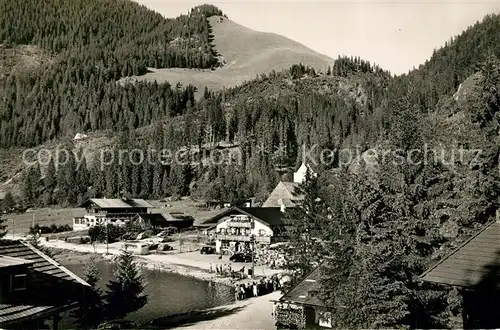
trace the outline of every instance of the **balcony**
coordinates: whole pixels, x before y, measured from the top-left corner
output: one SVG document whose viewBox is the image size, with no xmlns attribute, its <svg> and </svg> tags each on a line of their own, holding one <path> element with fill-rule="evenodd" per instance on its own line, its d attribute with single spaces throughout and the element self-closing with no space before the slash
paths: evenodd
<svg viewBox="0 0 500 330">
<path fill-rule="evenodd" d="M 246 242 L 251 242 L 251 236 L 247 235 L 240 235 L 220 234 L 216 234 L 216 239 L 219 240 L 231 241 Z M 266 243 L 270 244 L 271 238 L 270 236 L 255 236 L 255 242 L 260 243 Z"/>
<path fill-rule="evenodd" d="M 270 244 L 271 240 L 271 237 L 269 236 L 256 236 L 255 239 L 257 243 L 263 243 Z"/>
</svg>

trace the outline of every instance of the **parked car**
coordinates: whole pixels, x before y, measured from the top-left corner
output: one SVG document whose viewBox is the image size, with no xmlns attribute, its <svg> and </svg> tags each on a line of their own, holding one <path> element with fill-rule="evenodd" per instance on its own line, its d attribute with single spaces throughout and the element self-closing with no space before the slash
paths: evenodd
<svg viewBox="0 0 500 330">
<path fill-rule="evenodd" d="M 165 243 L 160 243 L 158 246 L 157 250 L 160 251 L 169 251 L 173 250 L 173 247 Z"/>
<path fill-rule="evenodd" d="M 129 329 L 133 330 L 138 329 L 139 329 L 136 323 L 132 321 L 126 320 L 114 320 L 99 324 L 99 325 L 97 329 L 99 330 L 110 329 L 114 330 Z"/>
<path fill-rule="evenodd" d="M 166 243 L 171 242 L 174 240 L 168 237 L 160 237 L 158 240 L 159 243 Z"/>
<path fill-rule="evenodd" d="M 138 235 L 136 239 L 139 240 L 140 240 L 150 237 L 147 232 L 143 232 L 139 234 Z"/>
<path fill-rule="evenodd" d="M 178 231 L 176 227 L 167 227 L 159 233 L 158 232 L 157 237 L 165 237 L 170 235 L 173 234 L 177 233 L 177 231 Z"/>
<path fill-rule="evenodd" d="M 138 234 L 127 233 L 122 236 L 122 240 L 133 240 L 137 235 Z"/>
<path fill-rule="evenodd" d="M 157 237 L 162 238 L 168 236 L 168 233 L 164 230 L 163 230 L 157 234 Z"/>
<path fill-rule="evenodd" d="M 215 254 L 216 250 L 215 247 L 211 246 L 202 246 L 200 250 L 200 254 Z"/>
<path fill-rule="evenodd" d="M 230 261 L 235 262 L 251 262 L 252 260 L 252 255 L 247 253 L 234 253 L 229 259 Z"/>
</svg>

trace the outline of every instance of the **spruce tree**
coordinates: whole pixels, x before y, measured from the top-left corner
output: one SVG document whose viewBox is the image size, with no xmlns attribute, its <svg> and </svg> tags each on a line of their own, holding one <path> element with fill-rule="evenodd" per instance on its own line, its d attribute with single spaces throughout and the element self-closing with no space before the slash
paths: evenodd
<svg viewBox="0 0 500 330">
<path fill-rule="evenodd" d="M 46 190 L 52 192 L 56 185 L 56 169 L 54 163 L 54 157 L 50 157 L 49 163 L 48 163 L 44 180 Z"/>
<path fill-rule="evenodd" d="M 102 291 L 97 286 L 98 282 L 102 275 L 97 267 L 97 265 L 95 257 L 91 257 L 84 271 L 83 278 L 90 286 L 89 292 L 87 292 L 85 301 L 81 302 L 79 307 L 71 314 L 75 319 L 75 324 L 80 328 L 95 328 L 102 320 L 104 316 L 103 311 Z"/>
<path fill-rule="evenodd" d="M 131 169 L 131 191 L 130 191 L 133 197 L 139 197 L 140 191 L 140 183 L 141 185 L 140 172 L 141 167 L 142 166 L 133 164 Z"/>
<path fill-rule="evenodd" d="M 167 168 L 165 168 L 162 178 L 162 187 L 161 191 L 163 196 L 168 196 L 172 194 L 171 189 L 169 177 L 169 172 Z"/>
<path fill-rule="evenodd" d="M 118 268 L 115 274 L 115 279 L 111 280 L 107 285 L 107 291 L 105 296 L 106 308 L 106 315 L 107 319 L 123 318 L 128 314 L 142 308 L 147 302 L 147 296 L 143 294 L 144 286 L 142 277 L 139 272 L 138 266 L 133 260 L 132 254 L 128 251 L 122 251 L 118 259 Z"/>
<path fill-rule="evenodd" d="M 48 256 L 52 258 L 53 258 L 53 254 L 51 250 L 47 248 L 40 244 L 40 240 L 41 236 L 39 233 L 33 233 L 28 242 L 34 247 L 42 252 Z"/>
<path fill-rule="evenodd" d="M 285 255 L 286 263 L 286 267 L 291 273 L 291 281 L 290 285 L 294 285 L 315 268 L 322 261 L 323 253 L 323 246 L 322 242 L 323 234 L 321 229 L 327 225 L 326 210 L 320 188 L 318 178 L 307 169 L 305 181 L 297 186 L 293 194 L 296 199 L 296 207 L 285 209 L 285 220 L 287 232 L 290 238 L 290 247 Z"/>
<path fill-rule="evenodd" d="M 25 206 L 31 206 L 36 205 L 36 200 L 38 196 L 40 189 L 39 185 L 41 178 L 41 173 L 40 168 L 37 164 L 28 168 L 24 175 L 23 186 L 22 184 L 23 194 L 23 201 Z"/>
<path fill-rule="evenodd" d="M 7 229 L 6 221 L 7 221 L 3 214 L 0 214 L 0 239 L 4 237 L 7 233 L 6 227 Z"/>
<path fill-rule="evenodd" d="M 85 194 L 87 191 L 89 184 L 89 170 L 87 164 L 86 158 L 83 154 L 83 151 L 79 151 L 78 159 L 81 163 L 77 164 L 76 171 L 76 179 L 77 185 L 76 190 L 78 193 Z"/>
<path fill-rule="evenodd" d="M 158 199 L 162 197 L 163 193 L 162 180 L 163 182 L 162 177 L 164 170 L 162 165 L 158 163 L 154 167 L 152 190 L 153 198 Z"/>
<path fill-rule="evenodd" d="M 7 213 L 11 211 L 15 206 L 15 201 L 13 196 L 11 192 L 9 190 L 5 195 L 3 200 L 2 201 L 2 209 L 6 211 Z"/>
<path fill-rule="evenodd" d="M 148 161 L 144 161 L 141 166 L 141 187 L 140 194 L 141 198 L 148 198 L 150 197 L 152 192 L 153 174 L 153 170 L 151 165 Z"/>
<path fill-rule="evenodd" d="M 117 185 L 118 183 L 116 179 L 116 166 L 113 164 L 106 166 L 105 173 L 105 184 L 106 182 L 105 191 L 105 195 L 104 193 L 105 198 L 115 198 L 118 192 L 118 187 Z"/>
</svg>

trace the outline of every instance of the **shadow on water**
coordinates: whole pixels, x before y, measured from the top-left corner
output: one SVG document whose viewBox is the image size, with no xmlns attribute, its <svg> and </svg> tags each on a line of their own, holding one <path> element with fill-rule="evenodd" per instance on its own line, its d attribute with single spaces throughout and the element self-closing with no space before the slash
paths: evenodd
<svg viewBox="0 0 500 330">
<path fill-rule="evenodd" d="M 500 308 L 500 250 L 497 250 L 495 260 L 483 267 L 482 272 L 483 274 L 477 283 L 470 283 L 467 288 L 464 288 L 462 292 L 463 296 L 463 324 L 465 329 L 496 329 L 500 328 L 500 318 L 499 314 Z"/>
<path fill-rule="evenodd" d="M 126 319 L 131 320 L 143 325 L 161 322 L 166 323 L 180 324 L 188 320 L 197 319 L 201 320 L 219 317 L 232 312 L 232 309 L 226 309 L 203 312 L 195 312 L 214 308 L 225 305 L 234 301 L 234 288 L 222 284 L 205 282 L 194 278 L 152 269 L 141 268 L 141 272 L 145 286 L 144 293 L 148 298 L 147 304 L 139 310 L 129 314 Z M 101 274 L 101 278 L 98 283 L 98 287 L 104 292 L 106 291 L 106 284 L 114 275 L 116 264 L 108 262 L 98 262 L 97 266 Z M 67 268 L 82 276 L 86 265 L 67 265 Z M 71 320 L 63 320 L 62 327 L 71 327 Z"/>
<path fill-rule="evenodd" d="M 240 306 L 241 307 L 237 307 L 219 308 L 210 310 L 189 312 L 187 313 L 173 315 L 162 317 L 160 317 L 142 325 L 141 328 L 156 329 L 168 329 L 191 325 L 204 321 L 208 321 L 233 314 L 238 312 L 244 308 Z"/>
</svg>

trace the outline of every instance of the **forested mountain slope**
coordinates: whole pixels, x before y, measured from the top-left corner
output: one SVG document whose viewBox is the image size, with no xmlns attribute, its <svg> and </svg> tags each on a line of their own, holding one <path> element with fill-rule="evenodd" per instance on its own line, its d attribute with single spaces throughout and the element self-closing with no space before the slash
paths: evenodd
<svg viewBox="0 0 500 330">
<path fill-rule="evenodd" d="M 492 14 L 485 17 L 459 35 L 450 37 L 450 41 L 440 48 L 434 51 L 431 58 L 418 68 L 413 70 L 408 74 L 397 77 L 394 82 L 394 86 L 399 86 L 399 93 L 409 92 L 412 102 L 416 104 L 424 111 L 432 110 L 443 95 L 450 95 L 456 91 L 460 83 L 464 81 L 478 70 L 478 64 L 485 60 L 489 53 L 499 56 L 500 52 L 500 18 L 498 14 Z"/>
<path fill-rule="evenodd" d="M 178 166 L 159 166 L 155 168 L 149 164 L 141 165 L 135 175 L 145 177 L 141 173 L 160 172 L 160 183 L 165 179 L 165 185 L 153 194 L 151 181 L 145 179 L 143 188 L 139 185 L 131 186 L 131 182 L 110 186 L 105 192 L 104 187 L 99 188 L 99 195 L 113 195 L 122 190 L 137 195 L 158 197 L 175 192 L 182 186 L 182 194 L 191 194 L 203 197 L 220 198 L 231 186 L 205 176 L 208 170 L 197 165 L 201 161 L 200 157 L 209 157 L 214 144 L 221 141 L 233 147 L 227 148 L 226 153 L 239 155 L 244 163 L 234 168 L 245 178 L 238 183 L 243 185 L 235 198 L 239 199 L 248 194 L 258 193 L 262 196 L 271 188 L 277 178 L 276 168 L 296 166 L 302 144 L 316 144 L 326 147 L 336 148 L 352 140 L 354 135 L 359 134 L 359 139 L 365 141 L 365 145 L 376 140 L 376 135 L 371 134 L 378 130 L 380 111 L 373 108 L 389 80 L 388 74 L 360 60 L 341 59 L 336 62 L 335 70 L 343 68 L 351 73 L 343 75 L 317 74 L 313 69 L 298 65 L 282 72 L 263 75 L 258 79 L 220 93 L 205 92 L 204 98 L 188 108 L 185 115 L 159 120 L 155 123 L 137 130 L 127 130 L 117 133 L 108 132 L 107 147 L 114 146 L 118 148 L 125 146 L 127 150 L 152 148 L 156 150 L 165 149 L 175 152 L 189 146 L 192 156 L 191 177 L 185 181 L 171 176 Z M 96 142 L 86 143 L 82 151 L 88 158 L 88 164 L 98 159 L 100 147 L 106 147 Z M 119 170 L 114 166 L 104 168 L 118 184 L 114 176 Z M 71 148 L 80 148 L 80 141 L 64 143 Z M 218 177 L 231 168 L 221 165 Z M 255 171 L 250 181 L 244 169 Z M 58 144 L 46 144 L 47 148 L 54 149 Z M 127 162 L 123 166 L 129 171 L 133 170 Z M 287 148 L 285 155 L 277 151 Z M 100 183 L 105 184 L 107 180 L 99 179 Z M 89 141 L 95 140 L 91 133 Z M 201 191 L 194 187 L 195 182 Z M 265 144 L 265 148 L 258 147 Z"/>
<path fill-rule="evenodd" d="M 329 170 L 339 166 L 338 148 L 355 148 L 356 153 L 384 143 L 398 119 L 398 112 L 409 107 L 426 118 L 429 112 L 437 118 L 447 118 L 449 109 L 461 110 L 453 105 L 452 95 L 456 88 L 445 91 L 444 84 L 425 77 L 438 77 L 440 71 L 449 71 L 456 66 L 457 57 L 447 55 L 451 46 L 461 50 L 476 44 L 475 38 L 483 38 L 482 45 L 494 44 L 481 32 L 499 18 L 495 16 L 463 33 L 469 37 L 458 36 L 452 46 L 448 45 L 439 50 L 428 63 L 408 75 L 394 78 L 376 66 L 356 58 L 338 58 L 324 74 L 304 65 L 296 65 L 282 72 L 272 72 L 238 86 L 219 92 L 204 90 L 202 99 L 195 101 L 193 88 L 153 83 L 116 84 L 114 74 L 100 75 L 93 71 L 95 67 L 88 66 L 89 74 L 77 64 L 70 66 L 67 73 L 54 63 L 42 75 L 32 74 L 28 80 L 12 76 L 6 86 L 6 100 L 2 113 L 4 145 L 37 145 L 43 141 L 61 136 L 71 137 L 77 132 L 109 131 L 107 146 L 146 149 L 151 146 L 173 150 L 190 147 L 193 164 L 201 158 L 199 154 L 209 146 L 222 141 L 232 146 L 230 153 L 240 155 L 243 161 L 237 166 L 212 166 L 208 168 L 196 165 L 177 165 L 167 166 L 144 164 L 136 167 L 128 163 L 106 167 L 104 172 L 96 171 L 83 184 L 60 187 L 46 187 L 35 194 L 48 203 L 61 199 L 52 197 L 55 191 L 75 190 L 71 196 L 60 196 L 70 204 L 88 195 L 87 187 L 92 186 L 94 196 L 114 196 L 126 191 L 136 196 L 159 197 L 166 195 L 188 195 L 215 199 L 223 196 L 235 201 L 255 195 L 263 199 L 281 176 L 275 169 L 291 169 L 301 161 L 302 147 L 316 146 L 313 155 L 317 156 L 323 147 L 334 151 L 318 171 Z M 201 7 L 203 11 L 195 10 L 181 20 L 195 20 L 221 14 L 215 7 Z M 473 73 L 489 48 L 485 48 L 483 52 L 473 51 L 466 69 Z M 88 163 L 92 163 L 95 152 L 91 142 Z M 67 181 L 73 182 L 74 169 L 69 169 Z M 54 84 L 51 77 L 63 79 L 63 84 Z M 432 134 L 430 144 L 438 143 Z M 128 67 L 118 62 L 116 68 Z M 146 9 L 132 6 L 140 12 Z"/>
<path fill-rule="evenodd" d="M 167 83 L 159 84 L 137 84 L 125 87 L 116 84 L 116 80 L 127 75 L 146 73 L 146 67 L 186 67 L 209 68 L 217 65 L 218 61 L 211 44 L 210 29 L 206 16 L 223 13 L 214 7 L 205 5 L 175 19 L 168 19 L 133 2 L 123 0 L 65 1 L 45 0 L 41 6 L 39 1 L 30 0 L 19 3 L 14 1 L 0 2 L 0 39 L 6 47 L 21 45 L 32 45 L 51 53 L 53 60 L 31 72 L 5 72 L 9 75 L 0 87 L 0 147 L 7 147 L 15 145 L 34 146 L 48 140 L 71 135 L 81 131 L 108 129 L 121 130 L 125 127 L 134 129 L 166 116 L 181 114 L 185 111 L 188 101 L 193 102 L 194 87 L 171 86 Z"/>
<path fill-rule="evenodd" d="M 44 167 L 30 166 L 20 177 L 20 195 L 17 199 L 25 207 L 56 204 L 73 205 L 90 196 L 113 198 L 124 194 L 145 198 L 190 196 L 202 199 L 216 199 L 237 203 L 255 195 L 260 200 L 302 160 L 304 146 L 318 162 L 308 161 L 320 175 L 300 187 L 306 195 L 298 215 L 286 217 L 292 223 L 290 255 L 287 260 L 294 281 L 308 273 L 316 260 L 326 267 L 318 295 L 334 308 L 332 323 L 333 328 L 462 328 L 456 321 L 462 311 L 458 290 L 420 281 L 419 275 L 433 263 L 493 218 L 500 204 L 500 174 L 498 170 L 500 113 L 499 16 L 493 15 L 471 28 L 436 52 L 426 64 L 408 74 L 395 78 L 375 65 L 357 58 L 338 58 L 323 74 L 307 66 L 297 64 L 284 71 L 261 74 L 258 78 L 222 91 L 204 90 L 202 99 L 195 101 L 193 88 L 154 83 L 117 84 L 114 80 L 145 64 L 149 54 L 132 59 L 108 48 L 111 58 L 118 59 L 111 66 L 97 54 L 81 57 L 64 48 L 89 44 L 73 35 L 52 45 L 44 41 L 45 30 L 30 39 L 30 33 L 10 31 L 5 19 L 0 26 L 0 33 L 13 35 L 11 42 L 35 41 L 39 47 L 49 47 L 53 61 L 43 70 L 21 75 L 14 73 L 7 79 L 0 117 L 2 146 L 30 146 L 54 138 L 51 149 L 75 132 L 108 133 L 88 159 L 80 157 L 98 140 L 92 137 L 84 142 L 70 142 L 60 146 L 77 151 L 56 168 L 54 160 Z M 117 156 L 123 149 L 185 151 L 181 161 L 165 164 L 153 157 L 153 163 L 127 157 L 118 163 L 95 153 L 104 146 Z M 354 172 L 340 150 L 365 153 L 369 150 L 381 156 L 371 166 L 361 163 Z M 236 157 L 235 161 L 203 162 L 209 155 L 202 153 L 222 149 Z M 203 7 L 205 14 L 195 11 L 183 19 L 189 21 L 220 14 L 214 7 Z M 71 56 L 61 59 L 56 50 Z M 310 244 L 314 239 L 325 244 Z"/>
</svg>

